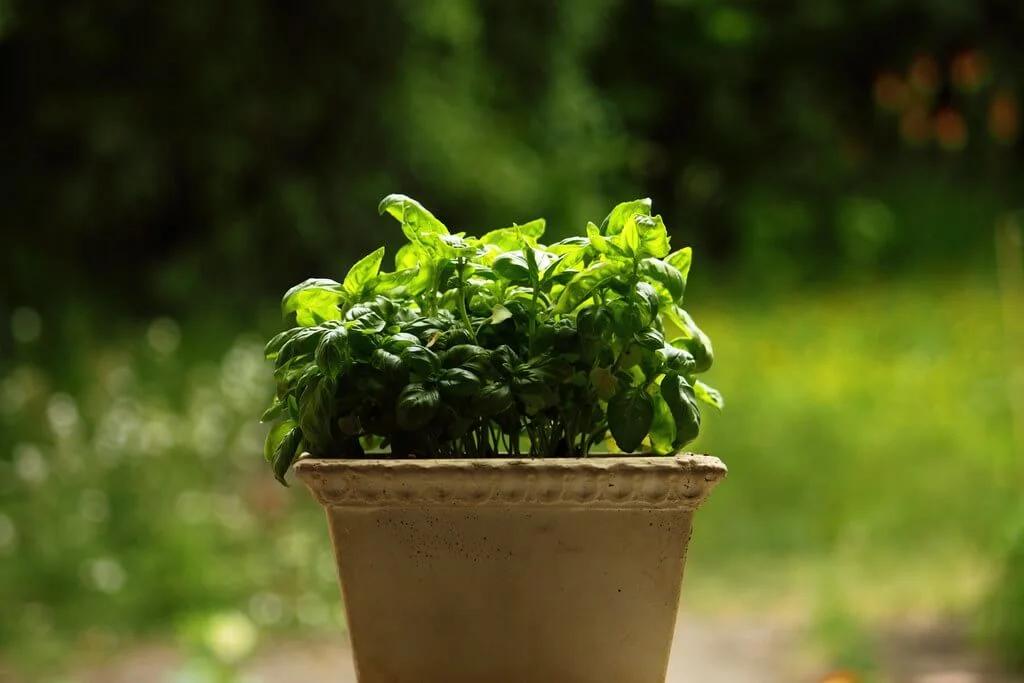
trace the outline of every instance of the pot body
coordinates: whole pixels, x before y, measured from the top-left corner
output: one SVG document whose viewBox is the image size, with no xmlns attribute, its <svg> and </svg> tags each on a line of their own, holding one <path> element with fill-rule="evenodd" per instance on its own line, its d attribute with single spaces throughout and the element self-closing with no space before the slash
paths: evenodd
<svg viewBox="0 0 1024 683">
<path fill-rule="evenodd" d="M 663 683 L 674 630 L 693 514 L 727 470 L 717 458 L 683 455 L 668 457 L 597 457 L 562 459 L 398 460 L 299 460 L 294 471 L 325 508 L 336 557 L 358 679 L 362 683 Z"/>
</svg>

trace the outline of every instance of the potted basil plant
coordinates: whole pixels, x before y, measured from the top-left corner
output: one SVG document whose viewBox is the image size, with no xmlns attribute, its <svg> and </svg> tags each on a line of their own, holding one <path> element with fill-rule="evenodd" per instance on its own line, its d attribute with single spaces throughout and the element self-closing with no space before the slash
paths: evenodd
<svg viewBox="0 0 1024 683">
<path fill-rule="evenodd" d="M 263 420 L 273 421 L 264 452 L 281 482 L 292 468 L 326 510 L 360 683 L 510 683 L 514 682 L 653 683 L 664 680 L 670 650 L 693 514 L 727 471 L 719 459 L 679 452 L 699 434 L 702 403 L 721 407 L 721 395 L 695 377 L 712 365 L 712 343 L 681 306 L 692 256 L 689 248 L 672 251 L 665 226 L 646 199 L 618 204 L 599 226 L 589 223 L 584 234 L 543 245 L 543 219 L 474 236 L 451 232 L 417 201 L 391 194 L 379 208 L 398 221 L 408 241 L 394 255 L 395 270 L 383 271 L 383 247 L 356 262 L 341 282 L 313 278 L 291 288 L 282 299 L 288 328 L 268 342 L 265 353 L 276 369 L 277 393 Z"/>
</svg>

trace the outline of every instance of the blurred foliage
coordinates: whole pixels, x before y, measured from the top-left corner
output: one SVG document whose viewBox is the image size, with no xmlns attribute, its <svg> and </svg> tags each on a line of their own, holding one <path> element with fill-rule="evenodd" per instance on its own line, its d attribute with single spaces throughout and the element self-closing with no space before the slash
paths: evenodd
<svg viewBox="0 0 1024 683">
<path fill-rule="evenodd" d="M 50 311 L 81 296 L 115 311 L 187 311 L 197 296 L 222 298 L 242 319 L 256 297 L 272 296 L 303 276 L 335 272 L 389 237 L 365 208 L 392 190 L 424 198 L 443 220 L 489 230 L 513 216 L 547 215 L 554 230 L 577 230 L 613 196 L 651 195 L 696 251 L 746 279 L 768 283 L 948 262 L 985 253 L 990 220 L 1017 180 L 1020 58 L 1014 47 L 1024 8 L 1011 0 L 966 4 L 935 0 L 877 0 L 861 3 L 797 0 L 766 4 L 712 0 L 578 0 L 567 2 L 361 0 L 284 5 L 188 0 L 172 3 L 5 0 L 0 11 L 0 75 L 10 106 L 0 111 L 6 247 L 0 257 L 8 297 Z M 915 212 L 941 196 L 932 216 Z"/>
</svg>

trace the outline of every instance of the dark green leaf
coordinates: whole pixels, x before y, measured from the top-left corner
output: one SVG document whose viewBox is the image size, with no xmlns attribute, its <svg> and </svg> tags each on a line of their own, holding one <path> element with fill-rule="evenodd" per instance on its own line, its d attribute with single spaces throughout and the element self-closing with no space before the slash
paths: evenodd
<svg viewBox="0 0 1024 683">
<path fill-rule="evenodd" d="M 370 363 L 373 368 L 392 375 L 399 373 L 403 370 L 403 364 L 401 358 L 397 355 L 382 348 L 378 348 L 371 353 Z"/>
<path fill-rule="evenodd" d="M 337 327 L 327 331 L 321 338 L 315 352 L 315 362 L 322 372 L 329 376 L 335 376 L 340 372 L 344 363 L 347 349 L 347 330 L 343 327 Z"/>
<path fill-rule="evenodd" d="M 276 420 L 283 416 L 285 409 L 285 404 L 280 401 L 279 399 L 275 398 L 270 407 L 267 408 L 260 418 L 260 422 L 263 423 Z"/>
<path fill-rule="evenodd" d="M 502 384 L 490 384 L 482 388 L 474 400 L 474 407 L 480 415 L 486 416 L 495 415 L 504 411 L 511 406 L 513 398 L 511 390 L 509 386 Z"/>
<path fill-rule="evenodd" d="M 333 406 L 337 383 L 332 377 L 319 377 L 311 382 L 310 388 L 299 397 L 299 424 L 304 438 L 309 445 L 311 451 L 318 456 L 331 456 L 330 449 L 333 439 L 331 431 L 333 415 Z"/>
<path fill-rule="evenodd" d="M 285 317 L 294 312 L 297 324 L 306 327 L 314 325 L 325 320 L 340 320 L 341 316 L 339 306 L 346 300 L 347 295 L 342 285 L 333 280 L 322 278 L 310 278 L 288 290 L 282 300 L 282 310 Z"/>
<path fill-rule="evenodd" d="M 560 314 L 570 313 L 590 297 L 593 291 L 607 281 L 623 273 L 628 267 L 628 263 L 621 261 L 598 261 L 577 274 L 566 286 L 558 300 L 554 312 Z"/>
<path fill-rule="evenodd" d="M 664 286 L 673 300 L 677 301 L 682 298 L 685 290 L 685 280 L 678 270 L 665 262 L 655 258 L 646 258 L 641 261 L 639 271 L 641 275 Z"/>
<path fill-rule="evenodd" d="M 605 306 L 594 305 L 581 309 L 576 316 L 576 325 L 579 335 L 586 339 L 605 339 L 611 331 L 613 322 L 611 314 Z"/>
<path fill-rule="evenodd" d="M 622 232 L 628 219 L 635 214 L 650 216 L 652 203 L 649 197 L 628 202 L 621 203 L 616 206 L 604 220 L 601 226 L 601 232 L 607 236 L 614 236 Z"/>
<path fill-rule="evenodd" d="M 636 286 L 637 302 L 639 307 L 635 312 L 635 321 L 641 329 L 651 324 L 657 317 L 659 309 L 659 298 L 657 292 L 649 283 L 640 281 Z"/>
<path fill-rule="evenodd" d="M 276 335 L 268 341 L 264 348 L 264 355 L 267 360 L 275 360 L 282 347 L 296 335 L 302 328 L 291 328 Z"/>
<path fill-rule="evenodd" d="M 614 439 L 621 450 L 628 453 L 636 450 L 650 431 L 654 417 L 654 407 L 651 397 L 642 388 L 631 388 L 618 391 L 609 401 L 607 411 L 608 426 Z"/>
<path fill-rule="evenodd" d="M 358 333 L 364 335 L 375 334 L 383 331 L 386 326 L 385 320 L 372 310 L 347 323 L 350 332 Z"/>
<path fill-rule="evenodd" d="M 385 252 L 384 247 L 380 247 L 354 264 L 345 277 L 343 284 L 344 289 L 351 295 L 360 294 L 373 279 L 377 277 Z"/>
<path fill-rule="evenodd" d="M 639 345 L 644 348 L 654 351 L 660 350 L 664 347 L 665 343 L 664 335 L 656 329 L 652 328 L 648 328 L 639 332 L 634 335 L 634 341 Z"/>
<path fill-rule="evenodd" d="M 405 348 L 414 345 L 420 345 L 419 338 L 411 334 L 403 332 L 399 332 L 391 336 L 384 344 L 385 349 L 392 353 L 398 353 Z"/>
<path fill-rule="evenodd" d="M 272 463 L 276 452 L 281 443 L 286 437 L 297 425 L 293 420 L 285 419 L 273 425 L 267 434 L 264 445 L 264 457 L 267 462 Z"/>
<path fill-rule="evenodd" d="M 446 398 L 461 398 L 471 396 L 477 393 L 482 385 L 481 379 L 474 373 L 464 368 L 458 367 L 443 370 L 438 377 L 438 387 L 442 395 Z"/>
<path fill-rule="evenodd" d="M 401 428 L 408 431 L 417 430 L 423 427 L 432 420 L 437 413 L 441 404 L 438 389 L 419 383 L 412 383 L 405 387 L 399 396 L 396 406 L 396 414 L 398 423 Z"/>
<path fill-rule="evenodd" d="M 487 350 L 479 346 L 471 344 L 459 344 L 448 348 L 444 354 L 442 360 L 443 367 L 450 368 L 461 367 L 470 364 L 476 365 L 482 362 L 485 364 L 488 354 Z"/>
<path fill-rule="evenodd" d="M 675 448 L 681 448 L 698 436 L 700 427 L 701 417 L 693 387 L 681 376 L 674 374 L 666 374 L 660 385 L 661 394 L 671 411 L 676 425 L 676 436 L 673 444 Z"/>
<path fill-rule="evenodd" d="M 299 447 L 302 441 L 302 433 L 299 428 L 293 426 L 288 432 L 283 435 L 274 451 L 272 458 L 272 465 L 275 477 L 281 484 L 288 486 L 286 479 L 287 472 L 298 455 Z"/>
<path fill-rule="evenodd" d="M 673 345 L 667 344 L 657 352 L 664 360 L 666 370 L 680 374 L 688 374 L 692 373 L 696 365 L 693 355 L 687 350 L 683 348 L 678 348 Z"/>
<path fill-rule="evenodd" d="M 492 269 L 501 277 L 511 282 L 530 282 L 530 269 L 524 254 L 520 252 L 510 252 L 499 255 L 492 264 Z"/>
<path fill-rule="evenodd" d="M 433 376 L 440 368 L 440 361 L 438 357 L 434 352 L 427 348 L 422 346 L 410 346 L 402 350 L 400 357 L 404 365 L 422 378 L 428 378 Z"/>
<path fill-rule="evenodd" d="M 695 363 L 693 372 L 705 372 L 713 365 L 714 355 L 710 338 L 696 325 L 689 313 L 677 306 L 668 310 L 667 321 L 672 324 L 667 326 L 667 332 L 680 335 L 679 339 L 672 339 L 673 346 L 681 346 L 687 349 L 693 356 Z"/>
</svg>

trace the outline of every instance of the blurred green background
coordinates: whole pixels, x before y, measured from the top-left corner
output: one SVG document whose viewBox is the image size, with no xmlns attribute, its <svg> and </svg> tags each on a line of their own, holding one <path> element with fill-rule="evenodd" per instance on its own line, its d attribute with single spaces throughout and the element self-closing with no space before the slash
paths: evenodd
<svg viewBox="0 0 1024 683">
<path fill-rule="evenodd" d="M 1024 473 L 1021 361 L 1020 241 L 1013 212 L 1023 206 L 1020 137 L 1024 6 L 1013 0 L 740 1 L 736 0 L 356 0 L 295 3 L 0 0 L 0 189 L 0 322 L 0 660 L 42 676 L 84 653 L 120 653 L 141 640 L 175 640 L 205 615 L 242 613 L 263 638 L 339 629 L 340 607 L 322 515 L 303 490 L 278 488 L 261 459 L 263 429 L 256 420 L 272 390 L 261 344 L 279 328 L 279 297 L 306 276 L 340 277 L 360 255 L 402 236 L 375 208 L 392 191 L 414 196 L 454 229 L 474 233 L 543 216 L 555 238 L 578 232 L 619 201 L 649 195 L 673 233 L 673 245 L 695 248 L 688 307 L 715 342 L 717 360 L 709 379 L 728 399 L 693 448 L 723 457 L 732 473 L 699 516 L 685 591 L 695 610 L 776 610 L 808 616 L 829 608 L 868 625 L 906 614 L 951 615 L 974 625 L 1006 653 L 1024 652 L 1024 550 L 1012 552 Z M 990 603 L 1019 606 L 991 616 Z"/>
</svg>

